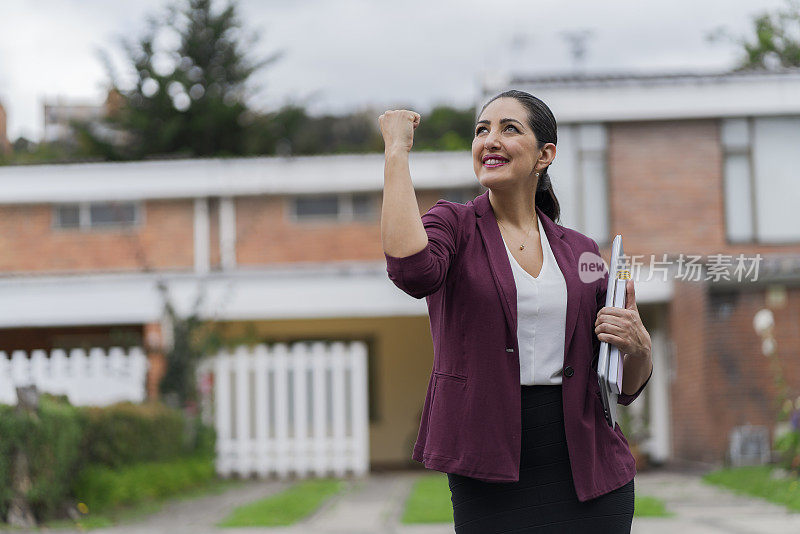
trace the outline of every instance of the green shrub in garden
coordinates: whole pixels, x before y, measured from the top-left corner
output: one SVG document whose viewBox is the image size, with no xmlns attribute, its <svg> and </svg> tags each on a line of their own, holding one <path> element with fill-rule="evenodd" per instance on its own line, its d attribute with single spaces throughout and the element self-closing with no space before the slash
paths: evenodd
<svg viewBox="0 0 800 534">
<path fill-rule="evenodd" d="M 778 460 L 783 467 L 791 472 L 796 476 L 800 476 L 800 396 L 793 401 L 789 399 L 784 401 L 779 416 L 779 430 L 774 442 L 774 449 L 778 452 L 779 456 Z"/>
<path fill-rule="evenodd" d="M 779 452 L 779 461 L 782 466 L 792 472 L 796 476 L 800 475 L 800 431 L 796 429 L 787 429 L 775 439 L 774 449 Z"/>
<path fill-rule="evenodd" d="M 158 403 L 133 404 L 123 403 L 105 407 L 73 407 L 65 399 L 42 394 L 36 414 L 18 413 L 14 406 L 0 405 L 0 521 L 5 520 L 12 495 L 11 470 L 16 451 L 23 450 L 27 455 L 32 486 L 25 496 L 37 520 L 41 521 L 63 516 L 65 505 L 89 501 L 100 507 L 135 502 L 153 497 L 162 497 L 195 486 L 214 477 L 214 454 L 215 434 L 213 428 L 202 425 L 197 417 L 187 418 L 179 411 Z"/>
<path fill-rule="evenodd" d="M 41 396 L 37 414 L 18 413 L 14 407 L 0 405 L 0 514 L 5 518 L 12 494 L 10 469 L 16 451 L 22 450 L 26 452 L 32 485 L 27 494 L 27 500 L 36 518 L 52 517 L 56 515 L 68 496 L 72 480 L 80 463 L 83 419 L 80 410 L 50 396 Z"/>
<path fill-rule="evenodd" d="M 86 415 L 86 431 L 84 437 L 87 464 L 99 464 L 111 467 L 119 467 L 140 462 L 160 461 L 178 457 L 191 452 L 193 444 L 187 443 L 186 436 L 185 419 L 181 412 L 159 403 L 134 404 L 129 402 L 125 402 L 106 407 L 90 407 L 84 408 Z"/>
</svg>

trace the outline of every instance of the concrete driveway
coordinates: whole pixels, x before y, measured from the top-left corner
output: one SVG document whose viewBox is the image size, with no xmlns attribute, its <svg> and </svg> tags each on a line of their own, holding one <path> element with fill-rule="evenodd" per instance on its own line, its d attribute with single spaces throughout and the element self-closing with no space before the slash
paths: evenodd
<svg viewBox="0 0 800 534">
<path fill-rule="evenodd" d="M 289 482 L 255 481 L 229 490 L 222 494 L 167 504 L 163 510 L 140 523 L 95 530 L 96 534 L 185 534 L 221 533 L 306 534 L 442 534 L 454 532 L 452 524 L 403 526 L 399 522 L 405 500 L 415 480 L 426 472 L 411 471 L 399 473 L 376 473 L 362 479 L 351 480 L 347 489 L 327 503 L 311 517 L 300 524 L 287 528 L 251 528 L 219 529 L 213 526 L 235 507 L 269 495 L 288 487 Z M 698 475 L 668 471 L 648 471 L 636 475 L 636 495 L 650 495 L 663 499 L 668 510 L 677 514 L 671 518 L 634 518 L 632 532 L 638 534 L 800 534 L 800 514 L 788 513 L 785 508 L 757 499 L 742 496 L 702 483 Z"/>
</svg>

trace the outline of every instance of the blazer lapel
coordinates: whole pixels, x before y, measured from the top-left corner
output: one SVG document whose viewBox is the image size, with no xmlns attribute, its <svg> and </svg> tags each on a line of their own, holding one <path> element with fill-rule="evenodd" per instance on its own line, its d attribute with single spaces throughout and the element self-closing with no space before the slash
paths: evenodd
<svg viewBox="0 0 800 534">
<path fill-rule="evenodd" d="M 516 287 L 511 266 L 489 198 L 488 190 L 473 201 L 478 228 L 488 254 L 488 259 L 493 278 L 502 302 L 502 307 L 510 330 L 516 337 L 517 327 L 517 300 Z M 582 283 L 579 277 L 576 260 L 572 248 L 564 237 L 563 229 L 536 207 L 541 222 L 554 256 L 564 277 L 567 290 L 567 299 L 565 337 L 565 362 L 573 335 L 582 298 Z"/>
</svg>

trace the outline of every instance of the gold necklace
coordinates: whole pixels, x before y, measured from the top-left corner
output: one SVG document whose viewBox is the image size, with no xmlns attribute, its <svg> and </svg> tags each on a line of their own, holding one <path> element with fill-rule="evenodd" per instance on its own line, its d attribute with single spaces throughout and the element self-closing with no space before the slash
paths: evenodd
<svg viewBox="0 0 800 534">
<path fill-rule="evenodd" d="M 520 246 L 520 250 L 524 250 L 525 245 L 529 236 L 530 232 L 533 227 L 533 225 L 531 225 L 531 226 L 527 233 L 526 234 L 525 240 L 523 242 Z M 504 230 L 508 231 L 504 225 L 498 220 L 496 221 L 502 226 Z M 533 221 L 533 217 L 535 217 L 536 213 L 535 214 L 535 210 L 532 218 L 531 221 Z"/>
</svg>

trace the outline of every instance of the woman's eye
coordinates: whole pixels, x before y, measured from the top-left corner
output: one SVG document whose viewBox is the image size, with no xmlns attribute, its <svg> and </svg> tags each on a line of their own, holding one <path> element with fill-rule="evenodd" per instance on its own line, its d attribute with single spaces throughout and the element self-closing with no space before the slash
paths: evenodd
<svg viewBox="0 0 800 534">
<path fill-rule="evenodd" d="M 481 126 L 476 129 L 475 134 L 477 135 L 482 132 L 481 131 L 487 129 L 483 126 Z M 505 129 L 509 128 L 513 128 L 515 130 L 513 131 L 519 132 L 518 128 L 515 126 L 509 124 L 509 125 L 506 126 Z"/>
</svg>

